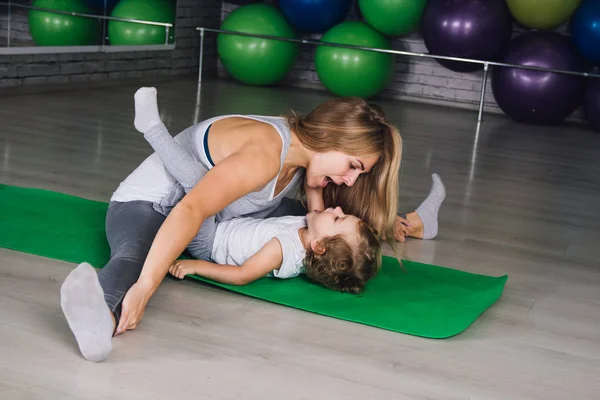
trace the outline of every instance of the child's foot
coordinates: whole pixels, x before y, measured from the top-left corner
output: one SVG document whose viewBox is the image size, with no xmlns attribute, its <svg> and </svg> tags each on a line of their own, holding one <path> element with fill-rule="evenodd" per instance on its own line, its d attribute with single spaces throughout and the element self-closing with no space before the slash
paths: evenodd
<svg viewBox="0 0 600 400">
<path fill-rule="evenodd" d="M 82 263 L 69 274 L 61 286 L 61 306 L 70 328 L 76 339 L 82 355 L 88 360 L 98 362 L 105 360 L 112 350 L 112 340 L 114 325 L 112 315 L 104 299 L 104 293 L 99 283 L 97 275 L 93 267 L 87 263 Z"/>
<path fill-rule="evenodd" d="M 436 237 L 438 232 L 438 215 L 439 209 L 446 195 L 445 188 L 438 174 L 434 173 L 432 176 L 433 182 L 428 196 L 416 210 L 416 213 L 422 222 L 423 228 L 423 232 L 422 239 L 432 239 Z"/>
<path fill-rule="evenodd" d="M 134 125 L 137 130 L 142 133 L 146 133 L 153 127 L 162 123 L 158 109 L 157 100 L 157 90 L 153 87 L 142 87 L 134 94 L 135 108 L 135 114 Z"/>
</svg>

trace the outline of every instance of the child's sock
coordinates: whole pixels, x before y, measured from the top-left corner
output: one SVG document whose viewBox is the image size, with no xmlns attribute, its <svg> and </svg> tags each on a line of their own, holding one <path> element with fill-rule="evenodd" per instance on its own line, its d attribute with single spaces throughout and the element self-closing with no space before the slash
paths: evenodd
<svg viewBox="0 0 600 400">
<path fill-rule="evenodd" d="M 423 239 L 432 239 L 437 235 L 438 229 L 438 211 L 446 195 L 445 188 L 438 174 L 432 174 L 433 183 L 428 196 L 415 211 L 419 216 L 423 224 L 424 233 L 423 234 Z"/>
<path fill-rule="evenodd" d="M 134 94 L 135 106 L 135 114 L 134 125 L 137 130 L 142 133 L 146 133 L 153 127 L 162 124 L 162 121 L 158 110 L 157 99 L 157 90 L 152 87 L 142 87 Z"/>
<path fill-rule="evenodd" d="M 136 129 L 140 132 L 144 134 L 144 137 L 153 148 L 168 172 L 182 185 L 186 192 L 192 189 L 208 170 L 190 154 L 186 150 L 183 146 L 174 139 L 168 131 L 161 119 L 158 111 L 157 100 L 157 92 L 155 88 L 149 88 L 145 87 L 139 89 L 135 94 L 134 98 L 135 102 L 135 115 L 134 124 Z M 196 128 L 193 126 L 180 133 L 181 137 L 192 137 L 193 133 L 188 131 Z"/>
<path fill-rule="evenodd" d="M 104 294 L 99 282 L 98 277 L 93 267 L 87 263 L 82 263 L 73 270 L 67 277 L 61 287 L 61 306 L 70 328 L 75 336 L 80 350 L 83 356 L 90 361 L 99 362 L 105 360 L 112 350 L 113 322 L 111 313 L 104 299 Z"/>
</svg>

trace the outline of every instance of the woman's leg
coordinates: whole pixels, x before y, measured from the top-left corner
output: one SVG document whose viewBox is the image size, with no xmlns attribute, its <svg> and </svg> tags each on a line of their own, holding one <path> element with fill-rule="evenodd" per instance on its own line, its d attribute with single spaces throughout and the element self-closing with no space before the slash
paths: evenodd
<svg viewBox="0 0 600 400">
<path fill-rule="evenodd" d="M 88 360 L 99 362 L 107 358 L 112 349 L 111 340 L 119 320 L 122 300 L 129 289 L 138 279 L 153 240 L 165 217 L 154 210 L 151 202 L 134 201 L 122 203 L 110 203 L 106 220 L 106 232 L 111 251 L 110 260 L 98 274 L 89 263 L 82 263 L 69 274 L 61 287 L 61 305 L 66 318 L 79 346 L 82 355 Z"/>
<path fill-rule="evenodd" d="M 446 194 L 445 187 L 439 175 L 434 173 L 432 176 L 432 184 L 427 198 L 419 205 L 415 211 L 407 214 L 405 218 L 409 220 L 411 224 L 409 231 L 409 236 L 412 237 L 428 240 L 434 239 L 437 235 L 438 231 L 438 216 L 439 210 L 445 198 Z"/>
<path fill-rule="evenodd" d="M 406 214 L 400 213 L 397 215 L 407 220 L 410 222 L 410 226 L 408 226 L 408 232 L 407 237 L 411 237 L 416 238 L 423 239 L 423 223 L 417 212 L 414 211 Z"/>
<path fill-rule="evenodd" d="M 99 271 L 98 278 L 104 293 L 105 300 L 114 316 L 117 326 L 120 318 L 122 300 L 127 292 L 139 278 L 145 260 L 155 237 L 166 217 L 154 210 L 151 202 L 143 201 L 134 201 L 122 203 L 112 203 L 107 214 L 106 227 L 107 238 L 111 249 L 111 258 L 104 268 Z"/>
</svg>

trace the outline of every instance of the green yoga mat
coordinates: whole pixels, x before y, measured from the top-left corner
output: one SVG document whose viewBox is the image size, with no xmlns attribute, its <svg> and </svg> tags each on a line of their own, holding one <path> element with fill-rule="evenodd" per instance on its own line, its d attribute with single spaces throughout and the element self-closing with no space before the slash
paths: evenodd
<svg viewBox="0 0 600 400">
<path fill-rule="evenodd" d="M 407 334 L 431 338 L 447 338 L 462 332 L 468 327 L 501 296 L 508 276 L 492 277 L 468 273 L 451 269 L 409 261 L 403 261 L 404 271 L 396 259 L 385 257 L 381 272 L 370 284 L 362 296 L 337 293 L 312 283 L 303 277 L 286 280 L 266 277 L 243 287 L 220 284 L 194 275 L 193 278 L 246 295 L 272 302 L 344 320 L 360 323 Z M 110 256 L 104 228 L 107 204 L 49 191 L 0 185 L 0 246 L 19 251 L 75 263 L 86 261 L 99 269 L 104 266 Z"/>
</svg>

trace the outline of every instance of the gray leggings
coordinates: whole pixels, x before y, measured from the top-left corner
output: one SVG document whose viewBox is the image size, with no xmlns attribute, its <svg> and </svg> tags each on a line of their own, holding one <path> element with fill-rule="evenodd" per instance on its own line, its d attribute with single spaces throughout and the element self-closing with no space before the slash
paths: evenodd
<svg viewBox="0 0 600 400">
<path fill-rule="evenodd" d="M 105 300 L 116 320 L 118 325 L 121 313 L 121 303 L 126 293 L 136 282 L 140 275 L 146 258 L 155 237 L 166 217 L 154 209 L 152 202 L 142 201 L 133 201 L 129 202 L 111 202 L 108 209 L 106 220 L 106 232 L 111 251 L 110 260 L 99 273 L 99 281 L 104 293 Z M 187 248 L 187 254 L 196 259 L 208 259 L 212 248 L 213 230 L 217 228 L 213 220 L 207 220 L 203 225 L 200 232 Z M 297 215 L 304 215 L 306 211 L 299 201 L 285 198 L 283 202 L 268 216 Z"/>
</svg>

